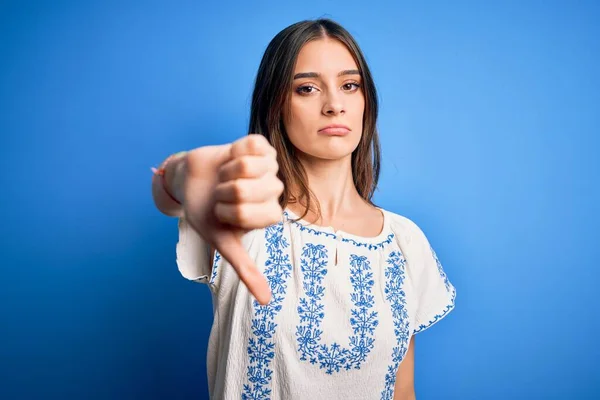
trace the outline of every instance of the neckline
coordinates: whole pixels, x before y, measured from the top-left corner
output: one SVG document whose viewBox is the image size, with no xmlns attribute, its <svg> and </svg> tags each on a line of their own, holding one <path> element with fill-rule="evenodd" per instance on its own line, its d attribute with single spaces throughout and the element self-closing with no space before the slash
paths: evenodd
<svg viewBox="0 0 600 400">
<path fill-rule="evenodd" d="M 299 219 L 299 216 L 288 208 L 285 208 L 284 213 L 287 220 L 292 223 L 298 224 L 314 231 L 328 234 L 340 239 L 349 239 L 363 243 L 375 243 L 385 241 L 390 233 L 389 225 L 390 219 L 386 211 L 382 208 L 376 207 L 383 215 L 383 224 L 381 232 L 376 236 L 363 236 L 357 235 L 341 230 L 336 230 L 331 226 L 324 226 L 313 224 L 303 219 Z"/>
</svg>

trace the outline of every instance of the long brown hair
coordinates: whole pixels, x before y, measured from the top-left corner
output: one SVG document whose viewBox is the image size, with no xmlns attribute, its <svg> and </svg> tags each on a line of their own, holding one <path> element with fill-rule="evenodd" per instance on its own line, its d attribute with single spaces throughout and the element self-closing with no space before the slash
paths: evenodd
<svg viewBox="0 0 600 400">
<path fill-rule="evenodd" d="M 352 173 L 355 186 L 361 197 L 371 204 L 373 195 L 379 180 L 381 151 L 376 124 L 378 113 L 378 102 L 376 90 L 368 65 L 358 45 L 350 33 L 334 21 L 327 19 L 319 19 L 299 22 L 287 27 L 276 35 L 269 44 L 264 54 L 257 73 L 252 99 L 249 132 L 263 135 L 277 151 L 279 167 L 278 177 L 284 184 L 285 189 L 280 198 L 280 205 L 284 208 L 291 202 L 305 203 L 306 207 L 303 218 L 310 208 L 311 201 L 315 201 L 320 212 L 318 201 L 310 191 L 306 172 L 296 155 L 295 148 L 288 138 L 283 121 L 289 102 L 295 64 L 301 48 L 310 41 L 328 37 L 337 39 L 347 47 L 358 66 L 362 79 L 362 86 L 365 99 L 365 107 L 363 121 L 363 130 L 360 142 L 351 159 Z M 291 193 L 292 183 L 299 190 L 298 199 Z"/>
</svg>

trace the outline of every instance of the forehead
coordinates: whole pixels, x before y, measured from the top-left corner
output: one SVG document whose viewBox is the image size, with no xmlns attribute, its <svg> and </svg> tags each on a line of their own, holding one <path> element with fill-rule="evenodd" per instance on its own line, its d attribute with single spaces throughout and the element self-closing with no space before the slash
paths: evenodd
<svg viewBox="0 0 600 400">
<path fill-rule="evenodd" d="M 336 39 L 326 38 L 322 39 L 314 40 L 304 45 L 299 52 L 294 72 L 315 72 L 323 74 L 336 74 L 344 70 L 359 69 L 351 53 L 345 45 Z"/>
</svg>

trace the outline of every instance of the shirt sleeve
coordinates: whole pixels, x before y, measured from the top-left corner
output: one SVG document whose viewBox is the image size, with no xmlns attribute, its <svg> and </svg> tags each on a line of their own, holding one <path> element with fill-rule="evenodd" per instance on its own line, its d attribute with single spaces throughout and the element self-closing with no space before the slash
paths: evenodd
<svg viewBox="0 0 600 400">
<path fill-rule="evenodd" d="M 414 334 L 424 331 L 446 316 L 449 312 L 453 310 L 455 305 L 456 289 L 450 281 L 436 253 L 423 232 L 418 226 L 413 223 L 414 233 L 412 237 L 415 255 L 413 258 L 412 272 L 413 282 L 418 300 L 418 305 L 416 313 L 416 321 L 414 330 Z"/>
<path fill-rule="evenodd" d="M 210 259 L 210 247 L 206 242 L 187 222 L 184 218 L 179 218 L 178 223 L 179 239 L 176 246 L 176 260 L 179 272 L 186 279 L 200 283 L 209 283 L 210 281 L 212 263 Z"/>
</svg>

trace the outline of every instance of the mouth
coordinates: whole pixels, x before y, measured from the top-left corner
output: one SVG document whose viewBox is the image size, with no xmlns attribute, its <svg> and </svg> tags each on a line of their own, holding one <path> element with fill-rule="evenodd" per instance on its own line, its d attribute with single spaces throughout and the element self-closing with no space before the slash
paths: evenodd
<svg viewBox="0 0 600 400">
<path fill-rule="evenodd" d="M 349 134 L 351 130 L 348 126 L 337 124 L 333 124 L 335 125 L 329 125 L 319 130 L 318 133 L 321 134 L 329 136 L 345 136 Z"/>
</svg>

